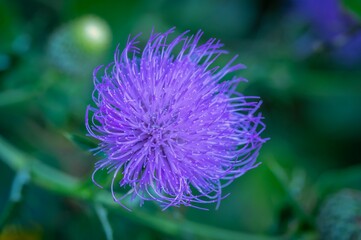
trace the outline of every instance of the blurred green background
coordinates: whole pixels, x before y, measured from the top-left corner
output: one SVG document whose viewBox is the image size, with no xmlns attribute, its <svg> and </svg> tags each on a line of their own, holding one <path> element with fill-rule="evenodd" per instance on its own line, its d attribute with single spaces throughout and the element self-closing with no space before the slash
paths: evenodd
<svg viewBox="0 0 361 240">
<path fill-rule="evenodd" d="M 0 0 L 0 240 L 11 239 L 225 239 L 361 239 L 361 163 L 361 44 L 360 35 L 361 3 L 357 0 L 330 0 L 312 5 L 309 0 L 288 1 L 276 0 L 159 0 L 107 1 L 85 0 Z M 135 202 L 131 213 L 113 203 L 107 189 L 101 190 L 90 181 L 94 162 L 101 157 L 93 157 L 88 150 L 94 143 L 86 137 L 84 122 L 85 108 L 91 102 L 92 82 L 92 70 L 100 64 L 110 63 L 117 45 L 122 48 L 130 34 L 144 33 L 140 38 L 144 43 L 153 27 L 158 31 L 164 31 L 174 26 L 179 34 L 188 29 L 195 33 L 199 28 L 205 32 L 203 41 L 210 37 L 220 38 L 231 54 L 223 58 L 220 65 L 237 53 L 238 61 L 249 67 L 238 74 L 250 80 L 247 84 L 242 83 L 238 89 L 247 95 L 260 95 L 263 101 L 262 111 L 268 128 L 262 136 L 272 138 L 263 147 L 259 156 L 260 166 L 248 172 L 223 191 L 232 194 L 222 202 L 218 210 L 211 204 L 209 212 L 184 207 L 169 209 L 163 212 L 155 203 L 147 203 L 141 209 Z"/>
</svg>

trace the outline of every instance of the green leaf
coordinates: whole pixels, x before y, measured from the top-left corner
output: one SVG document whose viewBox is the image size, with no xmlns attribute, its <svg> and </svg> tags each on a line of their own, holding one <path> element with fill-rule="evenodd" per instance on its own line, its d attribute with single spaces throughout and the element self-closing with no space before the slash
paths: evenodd
<svg viewBox="0 0 361 240">
<path fill-rule="evenodd" d="M 347 10 L 351 12 L 355 15 L 356 15 L 359 20 L 361 20 L 361 1 L 359 0 L 342 0 L 343 5 L 346 9 Z"/>
<path fill-rule="evenodd" d="M 64 132 L 63 134 L 68 140 L 72 142 L 76 145 L 80 147 L 81 149 L 88 150 L 93 149 L 97 147 L 97 143 L 91 139 L 87 137 L 76 134 L 71 133 L 67 132 Z"/>
<path fill-rule="evenodd" d="M 30 180 L 30 176 L 28 171 L 26 168 L 19 170 L 17 174 L 14 179 L 11 189 L 9 200 L 0 218 L 0 229 L 2 229 L 8 220 L 14 215 L 16 215 L 17 210 L 19 207 L 22 199 L 24 187 L 29 181 Z"/>
<path fill-rule="evenodd" d="M 23 169 L 19 171 L 16 176 L 13 183 L 10 194 L 10 201 L 17 202 L 18 202 L 21 200 L 22 196 L 22 191 L 25 184 L 30 180 L 30 176 L 28 171 L 27 169 Z"/>
<path fill-rule="evenodd" d="M 95 210 L 103 227 L 106 236 L 106 240 L 113 240 L 113 231 L 107 216 L 108 214 L 107 210 L 104 208 L 102 204 L 98 203 L 96 203 L 95 206 Z"/>
</svg>

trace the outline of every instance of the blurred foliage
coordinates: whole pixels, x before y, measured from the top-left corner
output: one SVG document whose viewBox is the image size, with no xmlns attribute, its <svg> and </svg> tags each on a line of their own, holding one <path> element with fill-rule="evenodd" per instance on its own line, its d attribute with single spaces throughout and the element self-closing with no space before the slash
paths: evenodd
<svg viewBox="0 0 361 240">
<path fill-rule="evenodd" d="M 334 193 L 344 189 L 355 206 L 360 206 L 361 170 L 360 154 L 361 136 L 361 61 L 345 61 L 333 53 L 340 51 L 350 51 L 348 42 L 360 32 L 360 1 L 344 0 L 339 2 L 340 12 L 353 23 L 351 28 L 342 20 L 344 30 L 332 39 L 345 41 L 343 46 L 329 43 L 313 32 L 315 22 L 298 8 L 308 0 L 281 1 L 253 0 L 172 1 L 168 0 L 103 1 L 87 0 L 2 0 L 0 4 L 0 185 L 0 239 L 231 239 L 327 239 L 324 227 L 337 229 L 337 221 L 326 222 L 325 209 L 331 204 L 335 214 L 344 213 L 344 205 L 330 199 Z M 153 27 L 158 31 L 164 31 L 175 25 L 179 31 L 204 29 L 206 37 L 220 38 L 231 54 L 219 63 L 236 54 L 248 68 L 240 73 L 250 81 L 238 88 L 247 95 L 260 95 L 263 101 L 262 109 L 267 126 L 264 136 L 272 139 L 264 145 L 259 158 L 260 166 L 244 175 L 223 191 L 232 194 L 223 201 L 219 210 L 200 211 L 183 207 L 162 212 L 156 204 L 148 203 L 141 208 L 133 201 L 134 211 L 129 212 L 113 202 L 107 190 L 97 188 L 91 181 L 92 166 L 97 159 L 87 151 L 97 144 L 86 137 L 84 123 L 85 107 L 91 102 L 92 82 L 92 69 L 101 64 L 108 64 L 112 59 L 115 48 L 124 46 L 129 34 L 143 33 L 140 40 L 146 40 Z M 96 179 L 105 186 L 110 177 L 102 171 Z M 359 55 L 360 45 L 350 50 Z M 323 1 L 325 8 L 334 0 Z M 338 19 L 329 19 L 337 24 Z"/>
<path fill-rule="evenodd" d="M 361 18 L 361 2 L 360 2 L 356 0 L 344 0 L 342 1 L 347 10 L 348 10 L 353 13 L 359 18 Z"/>
</svg>

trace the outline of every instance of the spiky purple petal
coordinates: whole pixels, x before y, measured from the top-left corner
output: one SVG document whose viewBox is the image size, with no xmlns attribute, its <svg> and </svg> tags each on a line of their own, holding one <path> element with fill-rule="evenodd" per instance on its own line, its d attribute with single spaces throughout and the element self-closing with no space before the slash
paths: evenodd
<svg viewBox="0 0 361 240">
<path fill-rule="evenodd" d="M 143 50 L 137 47 L 137 37 L 128 40 L 125 49 L 121 52 L 117 49 L 112 63 L 105 68 L 104 74 L 99 81 L 96 76 L 100 68 L 95 69 L 94 80 L 95 87 L 93 97 L 96 107 L 88 106 L 86 127 L 90 135 L 100 141 L 98 149 L 106 154 L 106 158 L 97 162 L 93 176 L 98 170 L 107 169 L 109 173 L 114 172 L 111 187 L 114 199 L 121 204 L 121 200 L 128 195 L 136 196 L 143 201 L 154 200 L 160 203 L 164 207 L 185 205 L 192 206 L 196 203 L 207 203 L 218 202 L 217 207 L 222 199 L 222 188 L 247 171 L 257 166 L 256 161 L 260 147 L 266 141 L 259 136 L 265 127 L 261 114 L 257 112 L 261 104 L 258 98 L 244 96 L 236 91 L 237 84 L 244 79 L 236 77 L 226 82 L 223 78 L 228 74 L 245 67 L 240 64 L 233 64 L 236 57 L 222 68 L 214 64 L 216 59 L 227 52 L 222 49 L 223 44 L 215 39 L 210 39 L 204 43 L 200 44 L 201 31 L 189 37 L 186 32 L 170 41 L 166 39 L 175 31 L 171 29 L 164 33 L 153 33 Z M 130 187 L 130 192 L 121 198 L 116 197 L 114 191 L 115 180 L 118 173 L 122 173 L 123 178 L 119 183 L 121 187 Z"/>
</svg>

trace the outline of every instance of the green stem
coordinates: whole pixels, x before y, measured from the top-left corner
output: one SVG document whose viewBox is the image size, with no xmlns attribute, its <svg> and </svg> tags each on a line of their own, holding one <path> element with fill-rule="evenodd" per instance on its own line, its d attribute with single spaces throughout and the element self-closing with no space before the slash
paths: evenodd
<svg viewBox="0 0 361 240">
<path fill-rule="evenodd" d="M 278 164 L 276 161 L 268 161 L 268 166 L 270 170 L 280 184 L 287 196 L 292 207 L 300 219 L 304 220 L 307 223 L 311 226 L 315 226 L 315 223 L 312 217 L 307 213 L 303 207 L 291 192 L 289 188 L 288 180 L 287 177 L 282 169 Z"/>
<path fill-rule="evenodd" d="M 45 189 L 55 192 L 62 195 L 80 199 L 90 202 L 96 202 L 122 214 L 125 217 L 134 221 L 152 228 L 169 235 L 176 236 L 192 236 L 198 238 L 234 240 L 270 240 L 283 239 L 280 237 L 272 237 L 260 235 L 243 233 L 219 228 L 198 223 L 186 220 L 176 220 L 167 218 L 161 214 L 157 215 L 152 214 L 142 211 L 136 209 L 130 212 L 121 207 L 113 201 L 110 193 L 103 191 L 95 193 L 91 192 L 87 189 L 82 188 L 82 184 L 79 180 L 60 171 L 50 167 L 35 159 L 26 155 L 12 146 L 4 139 L 0 136 L 0 158 L 15 171 L 20 171 L 27 168 L 31 176 L 31 181 Z"/>
</svg>

